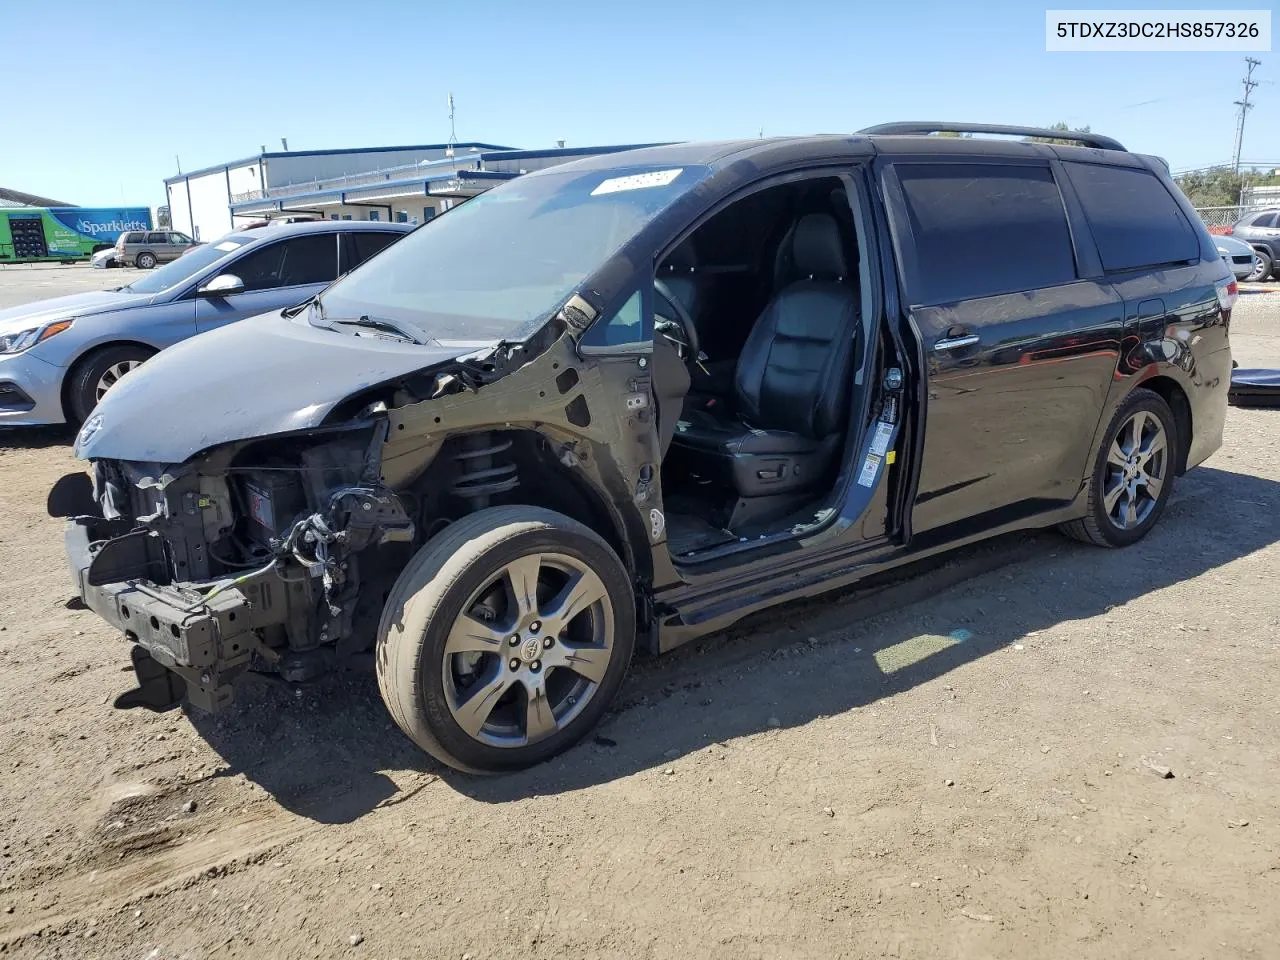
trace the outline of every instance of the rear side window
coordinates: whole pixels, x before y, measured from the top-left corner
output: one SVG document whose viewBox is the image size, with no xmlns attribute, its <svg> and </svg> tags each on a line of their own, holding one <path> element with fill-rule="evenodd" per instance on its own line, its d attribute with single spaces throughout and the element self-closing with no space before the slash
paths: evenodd
<svg viewBox="0 0 1280 960">
<path fill-rule="evenodd" d="M 1120 271 L 1200 260 L 1200 245 L 1197 235 L 1171 194 L 1157 177 L 1148 171 L 1114 166 L 1066 162 L 1065 167 L 1086 213 L 1105 271 Z"/>
<path fill-rule="evenodd" d="M 1260 228 L 1272 228 L 1276 226 L 1278 220 L 1280 220 L 1280 214 L 1271 213 L 1255 217 L 1247 225 Z"/>
<path fill-rule="evenodd" d="M 352 231 L 351 238 L 355 253 L 353 266 L 358 266 L 402 236 L 400 233 Z"/>
<path fill-rule="evenodd" d="M 124 241 L 126 243 L 143 243 L 144 234 L 136 232 L 125 234 Z"/>
<path fill-rule="evenodd" d="M 157 232 L 148 234 L 146 242 L 149 244 L 168 244 L 168 235 L 165 233 Z"/>
<path fill-rule="evenodd" d="M 912 303 L 928 305 L 1061 285 L 1076 279 L 1074 254 L 1063 202 L 1049 168 L 992 164 L 903 164 L 896 167 L 904 192 L 917 256 Z"/>
<path fill-rule="evenodd" d="M 267 245 L 248 254 L 227 269 L 241 278 L 247 291 L 329 282 L 337 277 L 337 244 L 334 233 L 308 235 L 289 239 Z"/>
</svg>

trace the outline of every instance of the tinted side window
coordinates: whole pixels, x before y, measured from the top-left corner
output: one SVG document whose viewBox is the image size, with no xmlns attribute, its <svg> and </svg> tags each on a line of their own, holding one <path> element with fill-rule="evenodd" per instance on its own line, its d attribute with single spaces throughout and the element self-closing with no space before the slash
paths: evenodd
<svg viewBox="0 0 1280 960">
<path fill-rule="evenodd" d="M 161 232 L 154 232 L 147 234 L 146 242 L 149 244 L 168 244 L 168 234 Z"/>
<path fill-rule="evenodd" d="M 906 198 L 910 225 L 917 256 L 912 302 L 927 305 L 1041 288 L 1076 280 L 1074 254 L 1062 199 L 1049 168 L 988 164 L 901 164 L 896 167 Z"/>
<path fill-rule="evenodd" d="M 1068 162 L 1064 165 L 1082 204 L 1096 242 L 1104 270 L 1119 271 L 1196 260 L 1200 257 L 1199 239 L 1175 200 L 1160 180 L 1149 171 L 1104 165 Z"/>
<path fill-rule="evenodd" d="M 317 234 L 280 241 L 254 251 L 229 267 L 228 271 L 241 278 L 247 291 L 260 290 L 295 285 L 330 282 L 337 277 L 337 243 L 333 234 Z"/>
<path fill-rule="evenodd" d="M 136 232 L 132 232 L 127 234 L 124 239 L 124 243 L 142 243 L 145 234 Z"/>
<path fill-rule="evenodd" d="M 354 248 L 354 263 L 350 266 L 358 266 L 399 238 L 403 234 L 376 232 L 356 232 L 352 231 L 351 238 Z"/>
<path fill-rule="evenodd" d="M 1277 221 L 1280 220 L 1280 214 L 1265 214 L 1254 218 L 1249 225 L 1254 227 L 1263 228 L 1273 228 L 1277 225 Z"/>
</svg>

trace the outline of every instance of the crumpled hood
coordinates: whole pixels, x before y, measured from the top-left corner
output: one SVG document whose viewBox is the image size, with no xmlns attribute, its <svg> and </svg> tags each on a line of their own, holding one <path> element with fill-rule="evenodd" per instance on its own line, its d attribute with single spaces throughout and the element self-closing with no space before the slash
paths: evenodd
<svg viewBox="0 0 1280 960">
<path fill-rule="evenodd" d="M 359 390 L 475 351 L 476 346 L 421 346 L 315 328 L 302 315 L 290 321 L 276 312 L 247 319 L 186 340 L 160 353 L 120 381 L 100 403 L 77 439 L 75 453 L 81 459 L 103 458 L 167 464 L 179 464 L 197 453 L 220 444 L 319 426 L 335 405 Z"/>
<path fill-rule="evenodd" d="M 80 293 L 31 303 L 0 311 L 0 334 L 8 334 L 56 320 L 79 317 L 111 311 L 150 302 L 153 295 L 134 294 L 127 291 L 118 292 L 105 290 Z"/>
</svg>

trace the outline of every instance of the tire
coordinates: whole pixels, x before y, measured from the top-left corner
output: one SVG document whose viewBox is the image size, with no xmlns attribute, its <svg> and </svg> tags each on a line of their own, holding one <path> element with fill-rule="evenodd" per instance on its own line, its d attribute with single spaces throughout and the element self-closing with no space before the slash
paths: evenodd
<svg viewBox="0 0 1280 960">
<path fill-rule="evenodd" d="M 441 762 L 466 773 L 490 773 L 524 768 L 551 758 L 573 745 L 600 720 L 623 681 L 634 646 L 637 614 L 630 576 L 610 546 L 592 530 L 561 514 L 533 506 L 486 508 L 451 524 L 419 550 L 398 578 L 386 602 L 379 626 L 376 663 L 379 688 L 393 720 L 416 744 Z M 532 570 L 539 589 L 522 607 L 516 599 L 515 581 L 526 583 Z M 567 613 L 558 616 L 553 600 L 573 596 Z M 542 658 L 563 662 L 542 666 Z"/>
<path fill-rule="evenodd" d="M 1255 248 L 1256 263 L 1254 269 L 1246 279 L 1250 282 L 1259 282 L 1264 281 L 1271 276 L 1273 268 L 1273 260 L 1269 253 L 1264 250 Z"/>
<path fill-rule="evenodd" d="M 157 257 L 153 254 L 148 252 L 144 252 L 137 255 L 135 262 L 137 267 L 141 269 L 153 269 L 157 263 Z"/>
<path fill-rule="evenodd" d="M 1083 518 L 1062 525 L 1063 532 L 1074 539 L 1104 547 L 1124 547 L 1140 541 L 1158 521 L 1172 493 L 1181 440 L 1172 410 L 1162 397 L 1150 390 L 1138 388 L 1126 399 L 1114 415 L 1096 453 L 1088 488 L 1088 511 Z M 1141 437 L 1137 457 L 1132 456 L 1134 422 L 1140 425 Z M 1159 454 L 1153 449 L 1162 435 L 1164 443 Z M 1160 486 L 1154 492 L 1149 480 L 1158 480 Z"/>
<path fill-rule="evenodd" d="M 130 345 L 118 345 L 101 349 L 83 358 L 69 375 L 68 398 L 69 411 L 76 421 L 83 424 L 107 390 L 122 377 L 152 356 L 152 352 L 141 347 Z"/>
</svg>

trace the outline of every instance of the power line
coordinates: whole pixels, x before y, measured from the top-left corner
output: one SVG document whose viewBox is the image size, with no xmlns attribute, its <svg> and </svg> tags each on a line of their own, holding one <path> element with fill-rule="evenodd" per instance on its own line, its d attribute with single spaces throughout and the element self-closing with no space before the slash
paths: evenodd
<svg viewBox="0 0 1280 960">
<path fill-rule="evenodd" d="M 1248 111 L 1254 106 L 1250 101 L 1250 96 L 1254 88 L 1258 86 L 1258 82 L 1252 79 L 1255 68 L 1260 65 L 1260 60 L 1250 57 L 1246 57 L 1247 70 L 1246 75 L 1243 79 L 1244 94 L 1242 99 L 1234 102 L 1239 109 L 1238 113 L 1235 146 L 1233 154 L 1233 171 L 1238 173 L 1239 169 L 1246 118 Z"/>
</svg>

